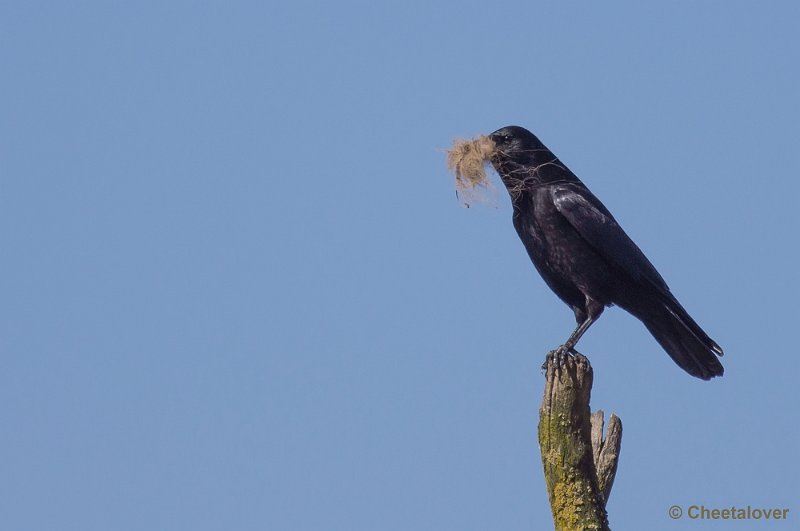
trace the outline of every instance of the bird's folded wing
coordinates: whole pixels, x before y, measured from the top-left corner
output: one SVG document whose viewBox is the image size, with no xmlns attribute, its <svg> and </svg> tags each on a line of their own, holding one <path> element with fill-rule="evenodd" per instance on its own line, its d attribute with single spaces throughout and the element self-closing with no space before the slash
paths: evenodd
<svg viewBox="0 0 800 531">
<path fill-rule="evenodd" d="M 582 185 L 566 184 L 552 187 L 551 191 L 553 200 L 557 209 L 575 229 L 601 256 L 627 273 L 635 280 L 648 282 L 665 291 L 669 290 L 664 280 L 642 252 L 618 224 L 605 207 Z"/>
</svg>

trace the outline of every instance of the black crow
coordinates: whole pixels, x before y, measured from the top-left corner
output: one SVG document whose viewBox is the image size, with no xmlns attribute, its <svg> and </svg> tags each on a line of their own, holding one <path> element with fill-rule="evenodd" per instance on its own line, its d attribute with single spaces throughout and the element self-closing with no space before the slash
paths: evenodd
<svg viewBox="0 0 800 531">
<path fill-rule="evenodd" d="M 578 340 L 601 314 L 606 306 L 617 305 L 638 318 L 677 364 L 691 375 L 706 380 L 723 375 L 723 367 L 717 357 L 723 355 L 723 351 L 690 316 L 673 295 L 661 275 L 619 225 L 609 211 L 569 169 L 533 134 L 521 127 L 509 125 L 488 136 L 497 145 L 490 160 L 510 194 L 513 206 L 513 224 L 534 265 L 549 287 L 573 310 L 578 326 L 563 345 L 554 352 L 559 357 L 573 352 Z"/>
</svg>

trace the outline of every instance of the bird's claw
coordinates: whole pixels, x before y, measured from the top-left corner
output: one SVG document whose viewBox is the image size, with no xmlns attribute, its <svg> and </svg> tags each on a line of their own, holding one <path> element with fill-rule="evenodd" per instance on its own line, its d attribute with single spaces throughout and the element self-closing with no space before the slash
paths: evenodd
<svg viewBox="0 0 800 531">
<path fill-rule="evenodd" d="M 569 358 L 577 360 L 585 359 L 585 357 L 571 346 L 565 344 L 560 346 L 556 349 L 548 353 L 545 361 L 542 366 L 542 370 L 546 370 L 549 363 L 551 363 L 558 370 L 562 369 Z"/>
</svg>

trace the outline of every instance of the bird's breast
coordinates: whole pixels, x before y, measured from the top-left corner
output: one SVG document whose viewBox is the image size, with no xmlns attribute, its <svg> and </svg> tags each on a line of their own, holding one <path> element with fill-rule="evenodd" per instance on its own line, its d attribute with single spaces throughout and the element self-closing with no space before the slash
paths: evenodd
<svg viewBox="0 0 800 531">
<path fill-rule="evenodd" d="M 546 196 L 540 193 L 531 198 L 532 203 L 529 208 L 516 209 L 514 225 L 534 265 L 545 281 L 557 295 L 569 304 L 577 302 L 573 299 L 589 296 L 599 301 L 610 301 L 612 295 L 614 282 L 614 272 L 591 246 L 558 211 L 549 196 L 549 191 Z"/>
</svg>

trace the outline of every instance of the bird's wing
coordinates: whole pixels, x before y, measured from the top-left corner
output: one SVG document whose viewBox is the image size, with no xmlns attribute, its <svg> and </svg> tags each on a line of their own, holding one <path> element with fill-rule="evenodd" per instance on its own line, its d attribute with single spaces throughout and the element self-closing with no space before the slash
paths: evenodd
<svg viewBox="0 0 800 531">
<path fill-rule="evenodd" d="M 575 229 L 601 256 L 627 273 L 635 280 L 644 280 L 668 292 L 669 289 L 661 276 L 642 252 L 624 231 L 601 202 L 582 185 L 565 184 L 552 187 L 551 192 L 554 203 L 557 209 Z"/>
</svg>

